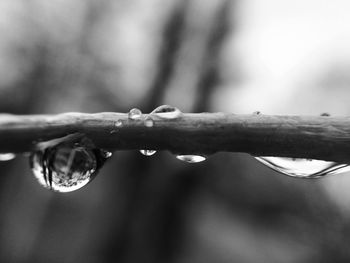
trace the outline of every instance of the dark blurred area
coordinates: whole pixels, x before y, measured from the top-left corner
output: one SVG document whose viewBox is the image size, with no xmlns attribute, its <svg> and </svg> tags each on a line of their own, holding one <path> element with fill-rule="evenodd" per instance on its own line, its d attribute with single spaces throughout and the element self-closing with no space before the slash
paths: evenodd
<svg viewBox="0 0 350 263">
<path fill-rule="evenodd" d="M 348 73 L 350 61 L 349 3 L 344 0 L 329 1 L 187 0 L 102 0 L 98 1 L 36 0 L 2 0 L 0 6 L 0 112 L 19 114 L 116 111 L 125 113 L 134 106 L 147 113 L 161 104 L 170 104 L 186 112 L 218 111 L 248 113 L 258 110 L 270 114 L 349 114 L 350 77 Z M 219 153 L 198 164 L 182 163 L 169 153 L 160 152 L 149 158 L 137 152 L 116 152 L 92 183 L 75 192 L 64 194 L 51 192 L 38 185 L 30 171 L 27 157 L 21 156 L 9 162 L 0 162 L 0 262 L 82 262 L 89 263 L 112 262 L 182 262 L 186 263 L 225 262 L 350 262 L 348 246 L 350 241 L 349 173 L 316 180 L 304 180 L 292 178 L 274 172 L 246 154 Z"/>
</svg>

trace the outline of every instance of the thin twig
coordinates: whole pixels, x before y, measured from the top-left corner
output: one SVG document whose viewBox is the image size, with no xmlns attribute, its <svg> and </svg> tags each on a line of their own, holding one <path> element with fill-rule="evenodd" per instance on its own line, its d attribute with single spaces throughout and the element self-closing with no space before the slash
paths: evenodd
<svg viewBox="0 0 350 263">
<path fill-rule="evenodd" d="M 168 150 L 174 153 L 196 153 L 209 154 L 221 151 L 236 152 L 243 152 L 258 156 L 280 156 L 319 159 L 350 163 L 350 117 L 279 116 L 265 115 L 242 115 L 218 113 L 183 114 L 175 119 L 163 119 L 156 116 L 152 116 L 154 123 L 152 127 L 147 127 L 144 121 L 148 114 L 143 114 L 139 120 L 128 119 L 128 113 L 108 113 L 91 114 L 79 113 L 68 113 L 56 115 L 32 115 L 24 116 L 4 114 L 0 114 L 0 152 L 28 152 L 34 149 L 37 142 L 54 139 L 75 133 L 81 133 L 93 140 L 96 146 L 109 150 L 153 149 L 158 150 Z M 123 122 L 122 126 L 117 125 L 118 120 Z"/>
</svg>

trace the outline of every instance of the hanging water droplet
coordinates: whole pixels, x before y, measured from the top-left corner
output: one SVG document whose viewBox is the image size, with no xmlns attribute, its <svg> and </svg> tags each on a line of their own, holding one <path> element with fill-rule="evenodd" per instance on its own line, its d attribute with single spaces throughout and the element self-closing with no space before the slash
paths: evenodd
<svg viewBox="0 0 350 263">
<path fill-rule="evenodd" d="M 166 105 L 162 105 L 158 107 L 151 112 L 151 115 L 158 116 L 159 118 L 168 119 L 175 119 L 181 116 L 182 112 L 177 108 L 172 106 Z"/>
<path fill-rule="evenodd" d="M 138 108 L 134 108 L 130 110 L 128 114 L 128 118 L 134 120 L 140 119 L 142 117 L 142 113 L 141 110 L 137 109 Z"/>
<path fill-rule="evenodd" d="M 269 167 L 278 172 L 285 174 L 289 176 L 301 178 L 317 178 L 322 177 L 328 175 L 336 174 L 350 171 L 350 166 L 347 164 L 341 164 L 339 163 L 326 161 L 309 159 L 297 158 L 273 157 L 254 157 L 259 161 Z"/>
<path fill-rule="evenodd" d="M 115 124 L 116 127 L 122 127 L 123 125 L 123 121 L 121 120 L 117 120 Z M 130 113 L 129 112 L 129 114 L 130 114 Z"/>
<path fill-rule="evenodd" d="M 17 156 L 13 153 L 1 153 L 0 156 L 0 161 L 9 161 L 15 158 Z"/>
<path fill-rule="evenodd" d="M 140 153 L 146 156 L 151 156 L 155 154 L 156 152 L 156 150 L 140 150 Z"/>
<path fill-rule="evenodd" d="M 91 181 L 96 175 L 98 170 L 105 160 L 106 158 L 103 150 L 95 149 L 91 147 L 91 142 L 86 140 L 82 140 L 79 142 L 65 142 L 34 152 L 30 157 L 30 165 L 35 177 L 42 186 L 51 190 L 59 192 L 70 192 L 81 188 Z"/>
<path fill-rule="evenodd" d="M 153 118 L 152 120 L 151 116 L 147 116 L 144 121 L 144 125 L 147 127 L 153 127 L 154 123 Z"/>
<path fill-rule="evenodd" d="M 201 155 L 177 155 L 176 158 L 182 161 L 190 163 L 196 163 L 201 162 L 206 160 L 206 157 Z"/>
<path fill-rule="evenodd" d="M 106 159 L 111 157 L 113 154 L 112 152 L 105 150 L 99 150 L 101 151 L 101 155 L 105 158 L 106 158 Z"/>
</svg>

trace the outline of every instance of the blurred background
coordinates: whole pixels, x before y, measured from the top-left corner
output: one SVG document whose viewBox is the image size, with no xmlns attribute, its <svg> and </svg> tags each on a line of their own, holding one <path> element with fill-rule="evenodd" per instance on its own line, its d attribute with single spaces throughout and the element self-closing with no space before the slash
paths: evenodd
<svg viewBox="0 0 350 263">
<path fill-rule="evenodd" d="M 89 112 L 113 111 L 126 112 L 135 106 L 147 113 L 160 104 L 170 104 L 186 112 L 218 111 L 250 114 L 256 110 L 268 114 L 313 114 L 349 115 L 350 75 L 350 2 L 345 0 L 296 0 L 290 1 L 260 0 L 75 0 L 1 0 L 0 8 L 0 112 L 20 114 L 57 113 L 74 111 Z M 182 262 L 186 263 L 225 262 L 348 262 L 350 237 L 350 174 L 342 174 L 318 180 L 303 180 L 288 177 L 272 171 L 246 154 L 219 153 L 198 164 L 182 163 L 167 152 L 160 152 L 149 158 L 135 152 L 116 152 L 93 182 L 80 190 L 65 194 L 53 193 L 41 187 L 31 174 L 27 158 L 22 156 L 7 162 L 0 162 L 0 262 L 83 262 L 87 263 L 114 262 Z"/>
</svg>

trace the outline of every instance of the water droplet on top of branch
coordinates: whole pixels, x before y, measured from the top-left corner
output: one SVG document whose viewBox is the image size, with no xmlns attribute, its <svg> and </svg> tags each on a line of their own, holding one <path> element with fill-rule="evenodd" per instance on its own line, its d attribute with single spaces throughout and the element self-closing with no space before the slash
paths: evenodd
<svg viewBox="0 0 350 263">
<path fill-rule="evenodd" d="M 138 108 L 134 108 L 130 110 L 128 114 L 128 118 L 132 120 L 136 120 L 141 119 L 142 115 L 142 114 L 141 110 L 137 109 Z"/>
<path fill-rule="evenodd" d="M 175 119 L 181 116 L 182 112 L 177 108 L 169 105 L 161 105 L 155 109 L 150 113 L 151 115 L 156 116 L 163 119 Z"/>
</svg>

